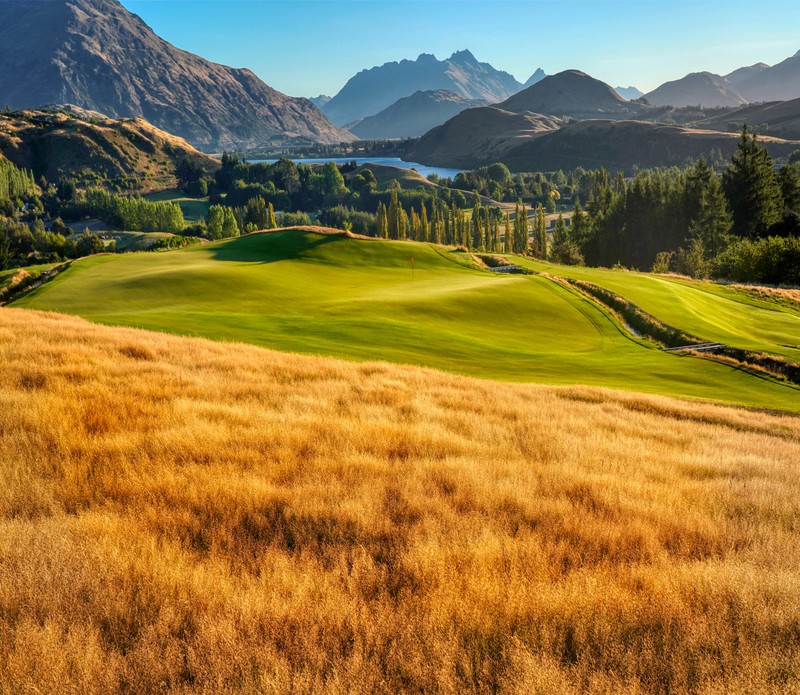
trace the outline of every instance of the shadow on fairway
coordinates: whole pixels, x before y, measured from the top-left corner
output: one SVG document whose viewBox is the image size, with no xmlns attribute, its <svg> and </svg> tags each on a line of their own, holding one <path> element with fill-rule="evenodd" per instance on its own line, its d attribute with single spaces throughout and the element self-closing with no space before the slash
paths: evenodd
<svg viewBox="0 0 800 695">
<path fill-rule="evenodd" d="M 295 260 L 304 256 L 310 251 L 341 238 L 334 235 L 321 235 L 295 231 L 286 231 L 254 234 L 233 239 L 217 246 L 212 251 L 214 260 L 248 263 L 261 263 L 265 264 L 283 260 Z"/>
</svg>

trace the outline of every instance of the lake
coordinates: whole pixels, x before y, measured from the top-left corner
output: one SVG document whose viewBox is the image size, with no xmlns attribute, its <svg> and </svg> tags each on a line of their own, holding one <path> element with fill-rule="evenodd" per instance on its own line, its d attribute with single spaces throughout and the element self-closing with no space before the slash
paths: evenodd
<svg viewBox="0 0 800 695">
<path fill-rule="evenodd" d="M 345 164 L 354 161 L 359 165 L 369 163 L 406 169 L 416 169 L 422 176 L 427 178 L 431 174 L 436 174 L 440 177 L 452 179 L 463 170 L 428 166 L 413 162 L 404 161 L 396 157 L 342 157 L 340 158 L 314 158 L 300 159 L 292 158 L 296 164 L 322 164 L 332 161 L 337 164 Z M 279 159 L 249 159 L 248 161 L 254 163 L 260 162 L 267 163 L 274 163 Z"/>
</svg>

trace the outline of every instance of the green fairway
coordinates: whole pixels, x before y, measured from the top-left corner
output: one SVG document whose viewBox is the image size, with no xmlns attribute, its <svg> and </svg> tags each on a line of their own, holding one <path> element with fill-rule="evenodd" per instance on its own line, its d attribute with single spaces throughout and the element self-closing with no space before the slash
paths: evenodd
<svg viewBox="0 0 800 695">
<path fill-rule="evenodd" d="M 704 339 L 740 348 L 779 355 L 795 363 L 800 363 L 800 313 L 792 308 L 757 298 L 732 288 L 710 283 L 649 274 L 605 269 L 561 266 L 524 259 L 518 259 L 521 264 L 541 272 L 587 281 L 615 292 L 668 324 Z"/>
<path fill-rule="evenodd" d="M 96 321 L 220 339 L 249 342 L 281 350 L 418 364 L 486 378 L 566 384 L 587 384 L 800 411 L 800 390 L 709 360 L 669 354 L 630 338 L 604 312 L 575 292 L 539 276 L 500 276 L 468 266 L 463 257 L 426 244 L 357 239 L 295 231 L 254 235 L 166 253 L 95 257 L 79 261 L 56 279 L 17 301 L 15 306 L 77 314 Z M 413 281 L 410 259 L 415 258 Z"/>
<path fill-rule="evenodd" d="M 184 217 L 187 222 L 193 223 L 205 219 L 209 206 L 208 197 L 198 199 L 186 197 L 182 191 L 178 190 L 167 190 L 145 196 L 146 199 L 155 202 L 177 202 L 181 209 Z"/>
</svg>

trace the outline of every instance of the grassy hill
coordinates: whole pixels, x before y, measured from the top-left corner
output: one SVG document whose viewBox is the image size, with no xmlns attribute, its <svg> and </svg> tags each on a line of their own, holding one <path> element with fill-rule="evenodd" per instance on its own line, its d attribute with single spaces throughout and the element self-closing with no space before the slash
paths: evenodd
<svg viewBox="0 0 800 695">
<path fill-rule="evenodd" d="M 740 290 L 712 283 L 692 281 L 688 279 L 593 268 L 573 268 L 520 259 L 522 264 L 540 272 L 587 281 L 608 289 L 628 299 L 647 312 L 667 323 L 699 337 L 743 349 L 776 354 L 800 365 L 800 305 L 780 304 L 753 296 Z"/>
<path fill-rule="evenodd" d="M 217 161 L 199 152 L 185 141 L 153 126 L 141 119 L 112 119 L 97 113 L 72 108 L 68 110 L 30 110 L 0 114 L 0 152 L 17 166 L 30 170 L 38 177 L 43 176 L 55 183 L 62 175 L 74 178 L 84 185 L 119 187 L 124 190 L 143 191 L 173 187 L 176 183 L 175 173 L 179 162 L 186 158 L 210 172 L 220 167 Z"/>
<path fill-rule="evenodd" d="M 351 363 L 90 324 L 78 318 L 0 308 L 0 688 L 4 692 L 339 693 L 640 693 L 789 693 L 800 689 L 800 569 L 800 480 L 799 418 L 583 387 L 499 384 L 382 363 Z"/>
<path fill-rule="evenodd" d="M 538 276 L 500 277 L 466 262 L 464 255 L 426 244 L 369 240 L 292 230 L 261 234 L 155 255 L 101 256 L 79 261 L 53 281 L 15 302 L 17 306 L 71 313 L 108 324 L 143 327 L 180 334 L 247 342 L 280 350 L 423 365 L 492 379 L 592 385 L 716 400 L 763 407 L 800 411 L 800 390 L 727 365 L 691 357 L 671 355 L 629 336 L 606 312 L 576 292 Z M 413 281 L 410 259 L 415 258 Z"/>
</svg>

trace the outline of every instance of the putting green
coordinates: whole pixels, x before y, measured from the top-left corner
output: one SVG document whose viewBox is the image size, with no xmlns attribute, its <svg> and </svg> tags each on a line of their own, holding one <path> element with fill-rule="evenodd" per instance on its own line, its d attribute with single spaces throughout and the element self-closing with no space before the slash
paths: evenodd
<svg viewBox="0 0 800 695">
<path fill-rule="evenodd" d="M 709 360 L 666 353 L 628 337 L 607 314 L 577 293 L 538 276 L 500 276 L 471 267 L 464 257 L 427 244 L 357 239 L 292 230 L 260 234 L 164 253 L 96 257 L 79 261 L 57 278 L 16 302 L 15 306 L 76 314 L 98 322 L 257 344 L 281 350 L 417 364 L 491 379 L 608 386 L 621 389 L 711 399 L 741 404 L 800 411 L 799 389 Z"/>
</svg>

